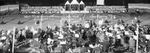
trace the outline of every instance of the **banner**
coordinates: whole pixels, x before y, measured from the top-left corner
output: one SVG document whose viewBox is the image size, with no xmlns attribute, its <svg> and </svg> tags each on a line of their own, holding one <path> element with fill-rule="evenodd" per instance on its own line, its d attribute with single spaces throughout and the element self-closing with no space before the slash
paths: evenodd
<svg viewBox="0 0 150 53">
<path fill-rule="evenodd" d="M 97 0 L 97 5 L 104 5 L 104 0 Z"/>
</svg>

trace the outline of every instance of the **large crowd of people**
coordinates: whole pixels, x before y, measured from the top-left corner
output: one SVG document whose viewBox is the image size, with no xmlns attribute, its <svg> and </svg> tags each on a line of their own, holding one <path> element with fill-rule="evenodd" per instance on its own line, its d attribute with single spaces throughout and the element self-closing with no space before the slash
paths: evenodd
<svg viewBox="0 0 150 53">
<path fill-rule="evenodd" d="M 87 5 L 86 10 L 94 13 L 99 12 L 98 13 L 100 12 L 103 13 L 123 13 L 127 11 L 128 10 L 124 7 L 126 6 L 88 6 Z M 97 12 L 95 12 L 95 11 L 96 11 Z"/>
<path fill-rule="evenodd" d="M 82 10 L 80 11 L 86 10 L 84 11 L 89 11 L 91 13 L 124 13 L 128 10 L 124 7 L 126 6 L 86 6 L 86 8 L 83 4 L 83 6 L 80 6 L 80 8 L 77 6 L 79 5 L 77 5 L 73 7 L 70 7 L 70 4 L 69 6 L 65 6 L 65 8 L 62 6 L 44 6 L 46 7 L 37 6 L 25 7 L 21 7 L 21 13 L 24 14 L 30 14 L 28 13 L 33 14 L 39 14 L 43 13 L 44 14 L 55 13 L 59 13 L 64 10 L 67 9 L 66 11 L 79 11 Z M 74 9 L 75 9 L 77 10 L 73 10 Z M 73 9 L 71 10 L 71 9 L 71 8 Z"/>
<path fill-rule="evenodd" d="M 63 7 L 61 6 L 50 6 L 46 7 L 48 6 L 43 7 L 39 6 L 32 6 L 34 7 L 30 6 L 32 7 L 21 7 L 21 13 L 24 14 L 30 14 L 28 13 L 35 14 L 41 14 L 41 13 L 45 14 L 49 13 L 47 14 L 52 13 L 58 13 L 63 10 Z"/>
<path fill-rule="evenodd" d="M 12 43 L 14 42 L 15 44 L 14 46 L 15 52 L 27 52 L 34 53 L 32 52 L 39 53 L 47 53 L 51 52 L 64 53 L 110 53 L 108 52 L 115 53 L 134 52 L 136 52 L 136 41 L 139 40 L 139 45 L 138 47 L 140 51 L 145 52 L 150 52 L 150 39 L 147 39 L 149 38 L 144 35 L 149 34 L 150 34 L 150 26 L 146 25 L 142 26 L 140 26 L 140 20 L 136 20 L 137 22 L 132 24 L 126 23 L 121 19 L 115 24 L 110 24 L 110 21 L 106 20 L 101 20 L 99 24 L 96 24 L 94 20 L 88 20 L 86 24 L 85 25 L 79 24 L 70 24 L 66 21 L 63 26 L 64 27 L 60 27 L 56 26 L 53 30 L 51 26 L 48 26 L 46 30 L 44 30 L 40 28 L 28 28 L 28 27 L 20 29 L 16 28 L 15 30 L 1 30 L 0 33 L 0 52 L 5 52 L 3 53 L 11 52 L 12 50 Z M 15 37 L 15 39 L 13 41 L 13 34 Z M 137 34 L 139 38 L 137 40 Z"/>
</svg>

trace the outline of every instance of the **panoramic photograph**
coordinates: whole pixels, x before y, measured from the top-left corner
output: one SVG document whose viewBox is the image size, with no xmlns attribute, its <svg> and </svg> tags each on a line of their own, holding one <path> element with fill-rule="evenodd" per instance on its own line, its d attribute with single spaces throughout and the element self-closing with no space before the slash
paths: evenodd
<svg viewBox="0 0 150 53">
<path fill-rule="evenodd" d="M 150 0 L 0 0 L 0 53 L 150 53 Z"/>
</svg>

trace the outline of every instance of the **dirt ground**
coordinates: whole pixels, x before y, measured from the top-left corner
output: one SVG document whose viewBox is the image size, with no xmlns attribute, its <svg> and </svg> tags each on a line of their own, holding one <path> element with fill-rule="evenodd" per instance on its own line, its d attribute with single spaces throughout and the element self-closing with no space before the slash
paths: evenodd
<svg viewBox="0 0 150 53">
<path fill-rule="evenodd" d="M 13 27 L 21 28 L 25 28 L 23 27 L 27 26 L 30 28 L 32 27 L 36 28 L 40 26 L 38 25 L 37 25 L 34 23 L 38 20 L 40 20 L 40 17 L 41 15 L 26 15 L 14 14 L 10 14 L 12 15 L 8 15 L 4 16 L 4 22 L 8 22 L 5 24 L 0 24 L 0 30 L 5 29 L 13 29 Z M 109 14 L 105 13 L 99 14 L 90 13 L 86 14 L 72 14 L 70 15 L 71 21 L 69 22 L 76 23 L 84 23 L 85 20 L 90 19 L 96 19 L 94 18 L 102 19 L 106 20 L 106 19 L 112 22 L 113 23 L 115 23 L 118 19 L 122 19 L 127 23 L 132 23 L 132 19 L 133 20 L 135 19 L 135 15 L 132 14 L 132 15 L 129 13 L 123 13 Z M 69 19 L 69 15 L 68 17 L 69 14 L 50 14 L 46 15 L 42 15 L 43 16 L 43 23 L 42 25 L 43 29 L 47 28 L 45 27 L 49 25 L 53 27 L 53 26 L 57 25 L 58 26 L 62 25 L 60 23 L 62 22 L 59 20 L 65 20 Z M 147 24 L 150 25 L 150 13 L 142 13 L 138 15 L 140 16 L 136 18 L 139 19 L 143 22 L 140 24 L 145 25 Z M 25 23 L 23 24 L 17 24 L 19 20 L 23 22 Z M 2 20 L 1 18 L 0 23 Z M 114 19 L 115 18 L 117 19 Z M 72 20 L 73 19 L 75 20 Z"/>
</svg>

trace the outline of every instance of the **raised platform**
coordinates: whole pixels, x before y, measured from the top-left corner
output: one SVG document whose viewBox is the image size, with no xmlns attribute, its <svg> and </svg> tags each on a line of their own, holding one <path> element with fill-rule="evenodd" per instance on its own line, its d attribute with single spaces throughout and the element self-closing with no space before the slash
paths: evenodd
<svg viewBox="0 0 150 53">
<path fill-rule="evenodd" d="M 61 13 L 89 13 L 89 11 L 61 11 Z"/>
</svg>

